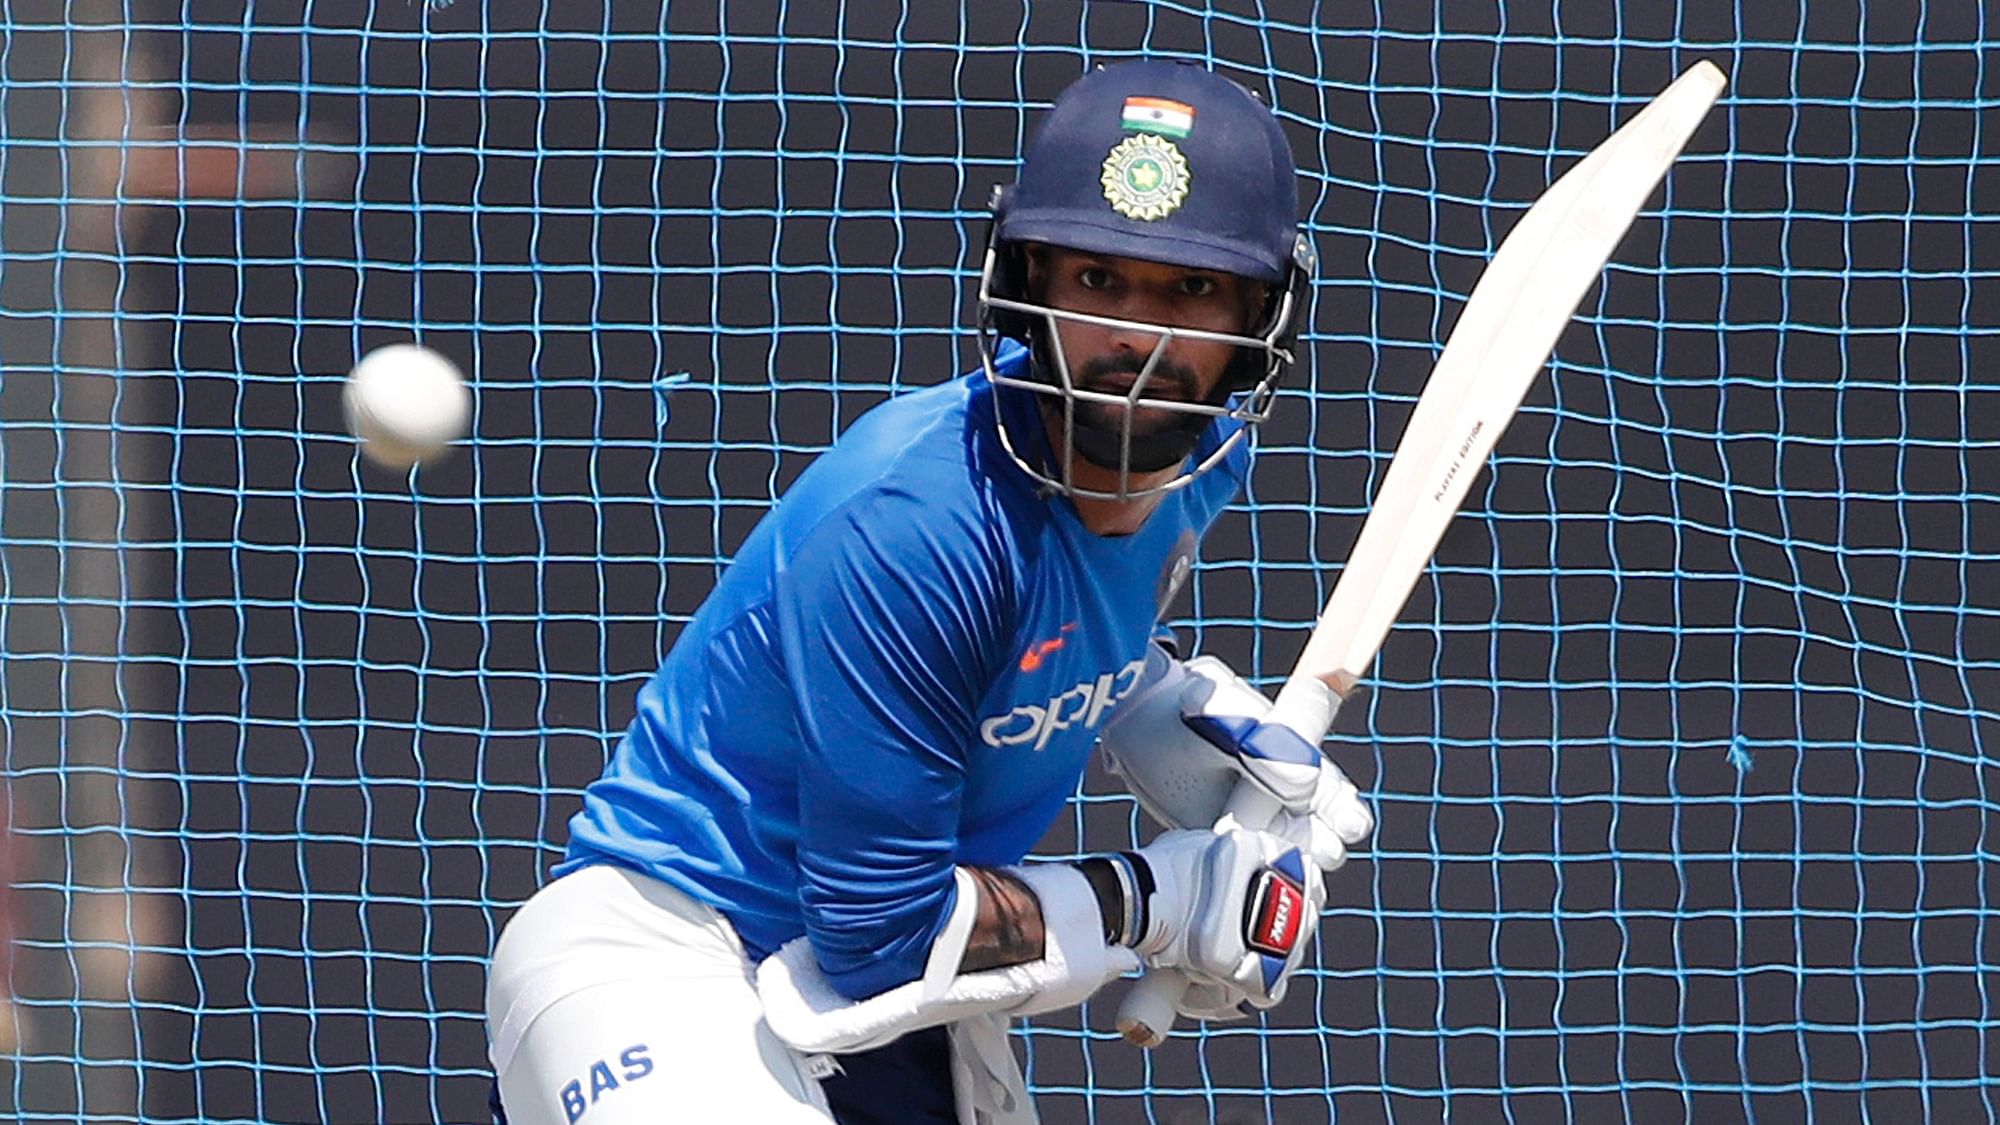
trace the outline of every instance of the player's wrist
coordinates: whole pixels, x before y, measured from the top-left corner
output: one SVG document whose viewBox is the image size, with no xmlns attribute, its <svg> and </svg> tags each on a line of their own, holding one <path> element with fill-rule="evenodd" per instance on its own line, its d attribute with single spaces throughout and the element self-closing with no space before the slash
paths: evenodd
<svg viewBox="0 0 2000 1125">
<path fill-rule="evenodd" d="M 1155 888 L 1150 866 L 1136 853 L 1116 853 L 1084 859 L 1075 865 L 1089 884 L 1096 899 L 1106 944 L 1134 948 L 1146 934 L 1150 923 L 1149 901 Z"/>
<path fill-rule="evenodd" d="M 1227 841 L 1205 829 L 1168 831 L 1140 850 L 1091 857 L 1075 864 L 1095 894 L 1105 943 L 1131 949 L 1151 964 L 1163 957 L 1178 961 L 1193 925 L 1188 916 L 1202 895 L 1200 891 L 1218 846 L 1227 850 Z"/>
</svg>

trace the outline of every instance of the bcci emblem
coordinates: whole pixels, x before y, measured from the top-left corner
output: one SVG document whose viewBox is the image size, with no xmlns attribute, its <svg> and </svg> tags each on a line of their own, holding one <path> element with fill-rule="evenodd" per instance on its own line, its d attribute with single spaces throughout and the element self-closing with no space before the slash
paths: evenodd
<svg viewBox="0 0 2000 1125">
<path fill-rule="evenodd" d="M 1135 220 L 1150 221 L 1163 218 L 1180 208 L 1187 195 L 1191 179 L 1190 169 L 1184 156 L 1169 139 L 1143 132 L 1126 138 L 1111 150 L 1102 167 L 1101 180 L 1105 197 L 1117 212 Z"/>
</svg>

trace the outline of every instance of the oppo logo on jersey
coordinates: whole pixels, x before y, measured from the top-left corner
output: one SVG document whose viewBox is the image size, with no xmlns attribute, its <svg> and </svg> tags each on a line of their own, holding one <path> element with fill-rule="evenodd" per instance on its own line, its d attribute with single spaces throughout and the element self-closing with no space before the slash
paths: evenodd
<svg viewBox="0 0 2000 1125">
<path fill-rule="evenodd" d="M 1133 691 L 1139 683 L 1145 667 L 1145 659 L 1139 658 L 1116 671 L 1101 674 L 1051 698 L 1045 704 L 1021 704 L 1005 714 L 981 720 L 979 730 L 982 741 L 995 749 L 1032 743 L 1032 750 L 1041 751 L 1056 732 L 1077 727 L 1094 729 L 1110 707 Z"/>
</svg>

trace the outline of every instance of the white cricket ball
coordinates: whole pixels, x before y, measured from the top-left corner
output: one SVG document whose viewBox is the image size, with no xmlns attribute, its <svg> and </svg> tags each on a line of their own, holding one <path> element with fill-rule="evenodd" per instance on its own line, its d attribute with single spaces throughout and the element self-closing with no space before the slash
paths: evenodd
<svg viewBox="0 0 2000 1125">
<path fill-rule="evenodd" d="M 433 462 L 448 450 L 450 443 L 466 434 L 471 410 L 471 393 L 455 364 L 437 353 L 416 344 L 391 344 L 368 353 L 351 369 L 343 390 L 343 406 L 350 431 L 361 440 L 364 453 L 380 465 L 398 471 Z"/>
</svg>

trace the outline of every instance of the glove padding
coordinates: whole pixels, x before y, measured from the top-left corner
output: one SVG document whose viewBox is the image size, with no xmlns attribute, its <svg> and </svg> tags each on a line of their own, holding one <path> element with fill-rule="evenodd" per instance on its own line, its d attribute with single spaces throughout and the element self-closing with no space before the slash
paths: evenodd
<svg viewBox="0 0 2000 1125">
<path fill-rule="evenodd" d="M 1325 898 L 1320 869 L 1306 861 L 1297 847 L 1271 834 L 1233 828 L 1219 831 L 1183 830 L 1169 831 L 1127 858 L 1144 867 L 1137 879 L 1145 893 L 1146 917 L 1134 949 L 1150 967 L 1180 969 L 1199 985 L 1215 985 L 1200 994 L 1233 1008 L 1237 999 L 1259 1009 L 1278 1004 L 1311 943 Z"/>
<path fill-rule="evenodd" d="M 1190 982 L 1175 1006 L 1176 1014 L 1181 1018 L 1207 1022 L 1224 1022 L 1244 1019 L 1253 1012 L 1246 1006 L 1242 992 L 1234 987 L 1208 982 Z"/>
<path fill-rule="evenodd" d="M 1323 871 L 1333 871 L 1346 861 L 1349 847 L 1366 839 L 1374 827 L 1373 817 L 1348 776 L 1290 729 L 1263 721 L 1272 703 L 1218 659 L 1206 656 L 1181 663 L 1156 647 L 1148 655 L 1144 685 L 1114 710 L 1099 736 L 1106 763 L 1153 818 L 1171 829 L 1205 828 L 1216 824 L 1237 784 L 1246 780 L 1269 793 L 1285 810 L 1271 824 L 1247 826 L 1269 830 L 1303 849 Z"/>
</svg>

